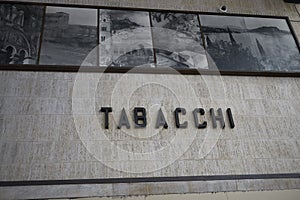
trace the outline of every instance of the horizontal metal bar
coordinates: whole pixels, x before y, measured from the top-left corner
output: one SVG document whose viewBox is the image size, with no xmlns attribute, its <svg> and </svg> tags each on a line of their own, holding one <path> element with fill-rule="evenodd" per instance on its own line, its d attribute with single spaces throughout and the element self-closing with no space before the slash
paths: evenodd
<svg viewBox="0 0 300 200">
<path fill-rule="evenodd" d="M 169 68 L 159 67 L 160 68 L 140 67 L 137 68 L 133 67 L 94 67 L 86 66 L 88 67 L 75 66 L 53 65 L 0 65 L 0 70 L 11 71 L 35 71 L 58 72 L 81 72 L 86 73 L 84 72 L 93 73 L 126 73 L 149 74 L 172 74 L 195 75 L 217 75 L 240 76 L 251 76 L 284 77 L 300 77 L 300 72 L 287 72 L 265 71 L 222 71 L 206 69 L 179 69 L 170 70 Z"/>
<path fill-rule="evenodd" d="M 23 186 L 29 186 L 50 185 L 56 185 L 91 184 L 103 184 L 126 183 L 130 183 L 163 182 L 175 182 L 198 181 L 206 181 L 229 180 L 241 180 L 250 179 L 248 180 L 255 179 L 291 179 L 300 178 L 300 173 L 283 173 L 281 174 L 259 174 L 237 175 L 220 175 L 198 176 L 188 176 L 166 177 L 151 177 L 129 178 L 115 178 L 93 179 L 81 179 L 59 180 L 41 180 L 19 181 L 0 181 L 0 187 Z"/>
</svg>

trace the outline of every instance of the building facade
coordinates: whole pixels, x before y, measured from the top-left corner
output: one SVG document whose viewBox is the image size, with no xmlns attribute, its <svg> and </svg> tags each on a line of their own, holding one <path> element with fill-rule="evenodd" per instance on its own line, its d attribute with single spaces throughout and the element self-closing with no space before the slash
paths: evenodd
<svg viewBox="0 0 300 200">
<path fill-rule="evenodd" d="M 46 0 L 20 0 L 0 2 L 0 187 L 0 199 L 69 199 L 74 198 L 159 199 L 281 199 L 298 199 L 300 192 L 300 141 L 299 137 L 300 123 L 300 56 L 299 51 L 300 25 L 300 4 L 286 2 L 282 0 L 167 0 L 163 1 L 129 0 L 118 1 L 92 0 L 70 1 Z"/>
</svg>

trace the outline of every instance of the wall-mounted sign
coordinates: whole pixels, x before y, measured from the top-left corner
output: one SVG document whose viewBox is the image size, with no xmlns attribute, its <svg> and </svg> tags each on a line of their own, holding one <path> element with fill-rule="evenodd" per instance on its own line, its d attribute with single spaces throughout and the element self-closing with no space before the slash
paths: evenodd
<svg viewBox="0 0 300 200">
<path fill-rule="evenodd" d="M 147 124 L 147 110 L 143 107 L 135 107 L 133 111 L 134 120 L 135 128 L 146 128 Z M 207 127 L 207 121 L 199 118 L 205 114 L 205 110 L 202 108 L 195 108 L 192 113 L 194 120 L 194 126 L 199 129 L 203 129 Z M 220 127 L 224 129 L 225 127 L 225 122 L 222 110 L 221 108 L 217 109 L 217 115 L 213 107 L 209 111 L 211 116 L 213 128 L 217 128 L 217 121 L 221 122 L 220 123 Z M 180 120 L 180 115 L 186 115 L 187 113 L 185 108 L 176 108 L 174 112 L 174 120 L 177 128 L 187 128 L 189 122 Z M 157 113 L 156 123 L 155 128 L 159 128 L 162 127 L 166 129 L 168 128 L 168 123 L 161 109 Z M 131 128 L 128 117 L 124 108 L 123 107 L 119 120 L 118 125 L 118 129 L 121 129 L 124 125 L 127 129 Z M 109 129 L 109 113 L 113 112 L 112 107 L 101 107 L 100 112 L 104 113 L 104 119 L 105 129 Z M 226 111 L 229 122 L 229 127 L 234 129 L 235 125 L 231 109 L 229 107 Z"/>
</svg>

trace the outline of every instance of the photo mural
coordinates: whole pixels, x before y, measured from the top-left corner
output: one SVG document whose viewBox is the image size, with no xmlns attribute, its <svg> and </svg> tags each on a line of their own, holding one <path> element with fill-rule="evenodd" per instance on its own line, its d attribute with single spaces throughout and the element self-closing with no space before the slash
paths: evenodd
<svg viewBox="0 0 300 200">
<path fill-rule="evenodd" d="M 151 16 L 153 28 L 153 40 L 156 56 L 157 61 L 157 65 L 162 67 L 185 68 L 208 68 L 205 51 L 202 45 L 202 41 L 200 29 L 200 25 L 196 14 L 170 13 L 166 12 L 162 13 L 158 12 L 152 12 Z"/>
<path fill-rule="evenodd" d="M 219 70 L 250 71 L 300 71 L 300 59 L 299 50 L 287 24 L 286 20 L 282 19 L 275 19 L 247 17 L 226 16 L 200 15 L 201 22 L 208 54 L 211 58 L 209 60 L 211 66 L 215 65 Z"/>
<path fill-rule="evenodd" d="M 37 60 L 39 47 L 40 37 L 42 27 L 43 15 L 44 6 L 25 5 L 17 4 L 0 4 L 0 64 L 36 64 Z"/>
<path fill-rule="evenodd" d="M 40 64 L 53 65 L 73 65 L 80 66 L 83 62 L 87 56 L 97 45 L 98 32 L 97 31 L 97 9 L 72 8 L 64 7 L 52 7 L 48 6 L 46 10 L 43 38 L 42 44 Z M 86 63 L 86 65 L 90 65 L 94 66 L 98 63 L 94 62 L 95 63 Z"/>
<path fill-rule="evenodd" d="M 256 70 L 264 70 L 268 71 L 272 70 L 277 71 L 293 71 L 300 70 L 300 59 L 299 50 L 288 26 L 286 20 L 280 19 L 257 18 L 251 17 L 246 17 L 245 20 L 246 27 L 249 32 L 250 37 L 252 42 L 251 49 L 254 55 L 258 58 L 259 66 Z"/>
<path fill-rule="evenodd" d="M 156 68 L 171 67 L 177 69 L 201 69 L 240 72 L 238 71 L 255 72 L 300 72 L 300 59 L 299 46 L 293 34 L 286 18 L 274 17 L 261 17 L 212 14 L 189 13 L 169 11 L 156 11 L 119 9 L 83 8 L 67 6 L 63 7 L 46 6 L 30 4 L 12 3 L 0 3 L 0 65 L 38 64 L 43 65 L 72 66 L 115 67 L 135 67 L 139 66 Z M 86 59 L 92 51 L 96 52 L 94 59 Z"/>
<path fill-rule="evenodd" d="M 99 23 L 100 43 L 100 66 L 123 67 L 127 67 L 144 66 L 146 65 L 151 66 L 154 62 L 154 57 L 151 32 L 150 25 L 149 13 L 140 11 L 112 10 L 100 9 Z"/>
</svg>

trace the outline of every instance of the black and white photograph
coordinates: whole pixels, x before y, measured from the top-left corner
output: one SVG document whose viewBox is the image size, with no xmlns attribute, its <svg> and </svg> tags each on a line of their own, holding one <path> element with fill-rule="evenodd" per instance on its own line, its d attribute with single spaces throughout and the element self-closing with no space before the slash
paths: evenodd
<svg viewBox="0 0 300 200">
<path fill-rule="evenodd" d="M 100 9 L 99 15 L 99 31 L 100 47 L 99 56 L 100 66 L 121 67 L 132 67 L 143 66 L 154 67 L 154 57 L 150 24 L 149 12 L 136 11 L 118 10 Z"/>
<path fill-rule="evenodd" d="M 25 5 L 19 4 L 0 4 L 0 64 L 36 64 L 38 54 L 41 31 L 44 7 L 42 6 Z"/>
<path fill-rule="evenodd" d="M 199 22 L 198 18 L 196 14 L 175 13 L 161 12 L 152 12 L 151 17 L 153 29 L 153 40 L 156 58 L 157 66 L 160 67 L 185 68 L 200 68 L 204 69 L 208 68 L 208 65 L 205 52 L 203 45 L 200 28 Z"/>
<path fill-rule="evenodd" d="M 278 19 L 229 16 L 200 15 L 200 19 L 205 37 L 205 42 L 208 54 L 211 59 L 209 59 L 211 68 L 215 66 L 220 70 L 247 71 L 290 71 L 299 70 L 299 50 L 286 22 L 284 19 Z"/>
<path fill-rule="evenodd" d="M 88 55 L 98 44 L 97 17 L 97 9 L 76 8 L 64 7 L 52 7 L 48 6 L 46 9 L 46 14 L 43 37 L 41 53 L 40 64 L 51 65 L 73 65 L 80 66 L 81 64 L 95 66 L 96 66 L 98 61 L 90 59 L 88 63 L 83 63 Z"/>
<path fill-rule="evenodd" d="M 254 55 L 258 58 L 259 66 L 259 70 L 274 71 L 300 71 L 300 57 L 299 50 L 297 46 L 294 38 L 285 19 L 259 18 L 249 17 L 245 17 L 245 22 L 247 30 L 251 38 L 252 45 L 251 49 Z"/>
<path fill-rule="evenodd" d="M 216 67 L 220 70 L 255 70 L 259 68 L 259 63 L 257 57 L 252 53 L 251 48 L 252 44 L 250 35 L 247 31 L 244 17 L 230 16 L 224 16 L 200 15 L 200 19 L 202 27 L 203 32 L 205 37 L 205 42 L 207 49 L 209 59 L 210 63 L 210 67 Z"/>
</svg>

